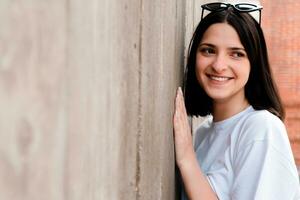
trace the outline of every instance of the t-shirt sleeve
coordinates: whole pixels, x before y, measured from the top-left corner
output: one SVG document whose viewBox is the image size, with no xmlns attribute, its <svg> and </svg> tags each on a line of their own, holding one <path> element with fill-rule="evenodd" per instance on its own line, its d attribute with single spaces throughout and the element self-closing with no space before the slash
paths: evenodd
<svg viewBox="0 0 300 200">
<path fill-rule="evenodd" d="M 290 147 L 286 140 L 288 140 L 283 124 L 278 124 L 274 126 L 271 121 L 261 121 L 258 123 L 252 123 L 248 128 L 246 132 L 246 136 L 239 146 L 233 161 L 233 165 L 234 177 L 231 190 L 231 200 L 239 200 L 241 199 L 246 200 L 293 200 L 299 187 L 298 179 Z"/>
<path fill-rule="evenodd" d="M 285 157 L 278 152 L 269 143 L 269 141 L 261 140 L 263 141 L 256 141 L 246 146 L 243 151 L 239 153 L 237 160 L 234 166 L 235 175 L 232 186 L 231 195 L 231 200 L 237 200 L 242 199 L 247 200 L 251 200 L 255 199 L 260 200 L 282 200 L 280 199 L 292 200 L 297 190 L 296 186 L 297 186 L 295 175 L 293 173 L 293 167 Z"/>
</svg>

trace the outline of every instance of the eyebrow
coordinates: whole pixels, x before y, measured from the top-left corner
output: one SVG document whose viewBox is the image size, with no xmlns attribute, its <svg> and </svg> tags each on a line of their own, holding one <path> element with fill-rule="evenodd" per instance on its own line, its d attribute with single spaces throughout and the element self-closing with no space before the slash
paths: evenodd
<svg viewBox="0 0 300 200">
<path fill-rule="evenodd" d="M 207 46 L 211 47 L 216 48 L 216 46 L 212 44 L 208 43 L 203 43 L 199 44 L 199 47 L 203 46 Z M 244 48 L 240 47 L 230 47 L 227 49 L 234 50 L 241 50 L 246 52 L 246 50 Z"/>
</svg>

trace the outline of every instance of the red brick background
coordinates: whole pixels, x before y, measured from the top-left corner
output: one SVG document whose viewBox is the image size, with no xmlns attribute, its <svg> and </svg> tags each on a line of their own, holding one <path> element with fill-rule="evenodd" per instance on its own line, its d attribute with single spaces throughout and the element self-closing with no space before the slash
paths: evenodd
<svg viewBox="0 0 300 200">
<path fill-rule="evenodd" d="M 262 13 L 262 25 L 265 35 L 268 47 L 271 66 L 283 100 L 286 111 L 286 118 L 285 123 L 287 127 L 292 147 L 297 165 L 300 166 L 300 1 L 288 0 L 283 1 L 281 0 L 261 0 L 261 4 L 264 6 Z"/>
</svg>

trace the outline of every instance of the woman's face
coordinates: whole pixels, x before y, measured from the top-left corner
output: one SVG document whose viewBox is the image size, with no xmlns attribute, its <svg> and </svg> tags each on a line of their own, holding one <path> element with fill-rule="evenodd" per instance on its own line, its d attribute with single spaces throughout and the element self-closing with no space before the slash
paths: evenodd
<svg viewBox="0 0 300 200">
<path fill-rule="evenodd" d="M 210 26 L 205 32 L 197 50 L 196 59 L 196 77 L 200 84 L 207 94 L 212 98 L 214 103 L 231 101 L 234 102 L 245 99 L 245 95 L 244 88 L 246 83 L 247 83 L 250 71 L 250 63 L 246 51 L 241 43 L 237 33 L 233 27 L 226 23 L 217 23 Z"/>
</svg>

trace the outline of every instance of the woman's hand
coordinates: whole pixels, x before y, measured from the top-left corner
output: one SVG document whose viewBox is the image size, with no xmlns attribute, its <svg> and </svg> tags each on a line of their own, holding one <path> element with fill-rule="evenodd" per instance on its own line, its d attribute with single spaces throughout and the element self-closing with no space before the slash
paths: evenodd
<svg viewBox="0 0 300 200">
<path fill-rule="evenodd" d="M 191 156 L 195 156 L 195 152 L 194 152 L 192 139 L 191 130 L 188 122 L 188 118 L 184 102 L 183 94 L 181 88 L 179 87 L 177 91 L 177 93 L 175 101 L 175 111 L 173 119 L 174 133 L 175 146 L 176 160 L 178 166 L 180 167 L 181 165 L 189 162 L 189 159 L 195 159 Z"/>
<path fill-rule="evenodd" d="M 179 88 L 176 95 L 175 104 L 175 111 L 173 120 L 174 128 L 175 147 L 176 159 L 177 164 L 179 168 L 186 192 L 189 199 L 217 200 L 218 199 L 216 195 L 209 184 L 206 177 L 202 172 L 197 160 L 195 151 L 193 147 L 191 131 L 189 124 L 184 102 L 183 94 L 182 93 L 181 88 Z"/>
</svg>

